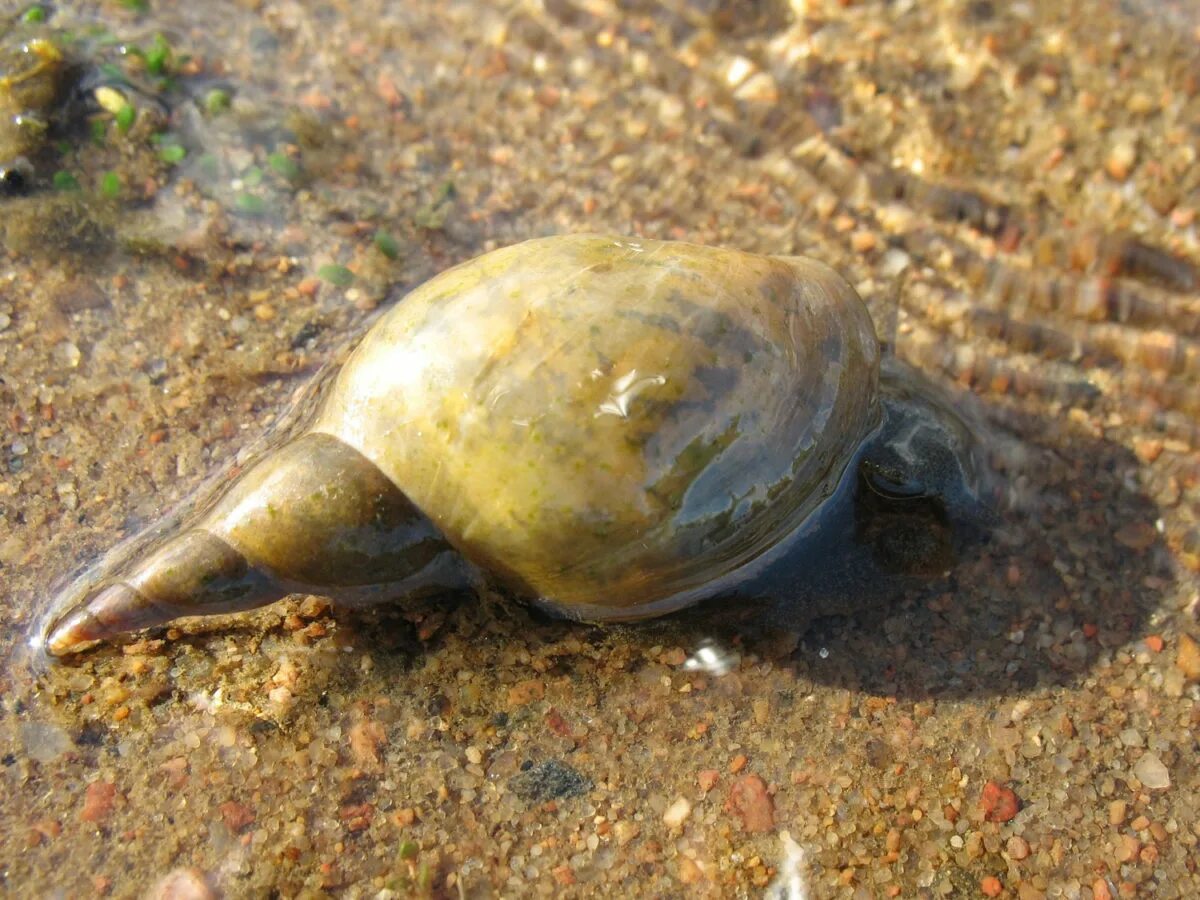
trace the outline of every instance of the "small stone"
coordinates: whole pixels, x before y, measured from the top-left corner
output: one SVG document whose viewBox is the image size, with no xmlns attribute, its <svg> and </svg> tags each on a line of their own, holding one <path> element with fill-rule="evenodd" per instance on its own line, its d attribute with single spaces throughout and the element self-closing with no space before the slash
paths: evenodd
<svg viewBox="0 0 1200 900">
<path fill-rule="evenodd" d="M 859 230 L 852 233 L 850 241 L 852 249 L 858 253 L 867 253 L 874 249 L 877 245 L 877 237 L 873 232 L 865 230 Z"/>
<path fill-rule="evenodd" d="M 1020 801 L 1014 791 L 993 781 L 989 781 L 984 786 L 981 797 L 981 805 L 986 821 L 995 822 L 1006 822 L 1015 817 L 1020 808 Z"/>
<path fill-rule="evenodd" d="M 62 830 L 61 825 L 57 820 L 49 819 L 41 819 L 32 823 L 26 837 L 26 846 L 31 849 L 60 836 Z"/>
<path fill-rule="evenodd" d="M 1145 522 L 1135 521 L 1125 523 L 1114 534 L 1115 539 L 1124 546 L 1136 552 L 1144 551 L 1155 543 L 1158 537 L 1157 532 L 1152 524 Z"/>
<path fill-rule="evenodd" d="M 1160 439 L 1154 439 L 1144 438 L 1134 440 L 1134 450 L 1135 454 L 1140 461 L 1147 464 L 1153 463 L 1161 454 L 1164 448 L 1164 442 Z"/>
<path fill-rule="evenodd" d="M 97 823 L 104 821 L 111 813 L 115 804 L 117 793 L 115 784 L 111 782 L 96 781 L 89 784 L 85 791 L 84 804 L 80 816 L 82 822 Z"/>
<path fill-rule="evenodd" d="M 774 827 L 774 816 L 773 803 L 764 783 L 757 775 L 750 774 L 736 780 L 731 786 L 729 796 L 724 808 L 726 812 L 732 812 L 740 819 L 744 829 L 749 833 L 760 833 L 772 831 Z"/>
<path fill-rule="evenodd" d="M 146 896 L 145 900 L 214 900 L 217 896 L 204 873 L 194 868 L 180 868 L 169 873 L 156 883 Z"/>
<path fill-rule="evenodd" d="M 521 799 L 532 804 L 539 804 L 554 800 L 578 796 L 592 790 L 593 782 L 566 764 L 556 760 L 549 760 L 533 766 L 512 777 L 508 783 L 509 788 Z"/>
<path fill-rule="evenodd" d="M 1143 91 L 1136 91 L 1129 96 L 1126 102 L 1126 109 L 1130 112 L 1136 115 L 1143 115 L 1156 111 L 1159 107 L 1158 102 L 1149 94 Z"/>
<path fill-rule="evenodd" d="M 1157 653 L 1162 651 L 1165 645 L 1165 643 L 1162 637 L 1158 635 L 1149 635 L 1144 640 L 1144 642 L 1151 651 Z"/>
<path fill-rule="evenodd" d="M 363 831 L 369 827 L 375 811 L 374 806 L 367 801 L 362 803 L 347 804 L 339 808 L 338 816 L 350 832 L 355 833 Z"/>
<path fill-rule="evenodd" d="M 620 820 L 613 827 L 613 833 L 618 846 L 625 846 L 640 834 L 640 826 L 635 822 L 627 820 Z"/>
<path fill-rule="evenodd" d="M 1117 137 L 1107 156 L 1105 163 L 1105 168 L 1109 175 L 1116 180 L 1123 181 L 1128 177 L 1137 159 L 1136 136 L 1128 133 L 1121 133 Z"/>
<path fill-rule="evenodd" d="M 507 702 L 510 707 L 522 706 L 543 699 L 545 690 L 543 682 L 537 679 L 526 679 L 510 687 L 507 693 Z"/>
<path fill-rule="evenodd" d="M 698 783 L 702 791 L 707 793 L 718 783 L 721 774 L 715 769 L 706 769 L 700 771 L 697 776 Z"/>
<path fill-rule="evenodd" d="M 1030 846 L 1026 840 L 1019 836 L 1013 836 L 1006 842 L 1006 852 L 1011 859 L 1019 861 L 1028 858 L 1030 851 Z"/>
<path fill-rule="evenodd" d="M 1119 739 L 1124 746 L 1128 748 L 1139 748 L 1143 746 L 1143 737 L 1140 732 L 1131 728 L 1122 730 L 1119 735 Z"/>
<path fill-rule="evenodd" d="M 285 686 L 281 686 L 271 689 L 268 693 L 268 699 L 273 703 L 279 706 L 289 706 L 293 699 L 293 695 L 291 690 Z"/>
<path fill-rule="evenodd" d="M 752 701 L 752 710 L 755 723 L 760 726 L 767 725 L 770 715 L 770 706 L 769 701 L 765 698 L 757 698 Z"/>
<path fill-rule="evenodd" d="M 685 798 L 681 796 L 674 801 L 668 808 L 663 816 L 663 821 L 669 828 L 676 829 L 681 827 L 690 814 L 692 807 L 690 802 Z"/>
<path fill-rule="evenodd" d="M 1169 772 L 1158 756 L 1152 753 L 1146 753 L 1133 765 L 1133 773 L 1146 789 L 1161 790 L 1170 787 L 1170 777 Z"/>
<path fill-rule="evenodd" d="M 678 863 L 679 875 L 679 879 L 681 883 L 690 885 L 695 884 L 703 879 L 703 872 L 695 861 L 685 856 L 681 856 Z"/>
<path fill-rule="evenodd" d="M 255 822 L 256 816 L 253 810 L 243 804 L 233 801 L 227 801 L 219 805 L 218 810 L 227 828 L 236 834 Z"/>
<path fill-rule="evenodd" d="M 659 656 L 659 660 L 662 664 L 675 667 L 683 665 L 687 660 L 687 653 L 680 647 L 674 647 L 665 651 Z"/>
<path fill-rule="evenodd" d="M 386 742 L 386 735 L 381 724 L 373 720 L 364 719 L 355 723 L 350 729 L 348 737 L 351 753 L 357 765 L 369 771 L 375 771 L 379 769 L 381 761 L 380 756 L 380 747 Z"/>
<path fill-rule="evenodd" d="M 1186 634 L 1180 634 L 1177 644 L 1176 666 L 1183 674 L 1185 678 L 1191 681 L 1200 680 L 1200 644 L 1190 636 Z"/>
<path fill-rule="evenodd" d="M 992 898 L 1000 896 L 1003 890 L 1003 886 L 999 878 L 992 876 L 985 876 L 980 883 L 980 888 L 983 895 L 987 897 Z"/>
<path fill-rule="evenodd" d="M 1124 863 L 1134 860 L 1137 856 L 1140 849 L 1140 844 L 1137 838 L 1132 835 L 1126 834 L 1119 836 L 1117 842 L 1115 850 L 1115 856 L 1118 861 Z"/>
<path fill-rule="evenodd" d="M 63 367 L 72 369 L 78 367 L 82 355 L 78 346 L 74 343 L 68 340 L 60 343 L 54 348 L 54 357 L 57 363 Z"/>
<path fill-rule="evenodd" d="M 1113 900 L 1113 896 L 1111 891 L 1108 886 L 1107 882 L 1102 878 L 1096 878 L 1092 885 L 1092 894 L 1093 900 Z"/>
<path fill-rule="evenodd" d="M 1116 800 L 1109 804 L 1108 817 L 1109 824 L 1116 826 L 1124 822 L 1127 812 L 1127 802 L 1123 800 Z"/>
<path fill-rule="evenodd" d="M 69 734 L 59 725 L 50 722 L 28 721 L 19 725 L 19 736 L 25 752 L 29 757 L 42 764 L 51 763 L 74 748 L 74 742 Z"/>
</svg>

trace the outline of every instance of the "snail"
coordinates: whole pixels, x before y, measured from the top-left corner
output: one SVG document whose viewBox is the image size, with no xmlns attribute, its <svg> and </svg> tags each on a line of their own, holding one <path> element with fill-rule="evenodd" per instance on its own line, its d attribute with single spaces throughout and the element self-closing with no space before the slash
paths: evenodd
<svg viewBox="0 0 1200 900">
<path fill-rule="evenodd" d="M 787 547 L 810 536 L 851 480 L 863 479 L 884 498 L 933 498 L 941 509 L 978 502 L 985 470 L 963 420 L 885 363 L 868 311 L 854 289 L 830 267 L 805 257 L 773 257 L 675 242 L 577 235 L 537 239 L 491 252 L 444 272 L 410 293 L 369 330 L 328 387 L 304 432 L 252 464 L 197 516 L 114 570 L 95 573 L 64 594 L 44 636 L 44 647 L 56 657 L 180 617 L 247 610 L 299 591 L 353 599 L 397 596 L 484 574 L 510 592 L 582 621 L 628 621 L 669 613 L 742 584 Z"/>
<path fill-rule="evenodd" d="M 69 65 L 59 47 L 47 37 L 25 36 L 25 29 L 11 24 L 5 26 L 5 39 L 0 44 L 0 195 L 23 193 L 34 170 L 30 161 L 46 145 L 51 127 L 51 118 L 65 93 Z"/>
</svg>

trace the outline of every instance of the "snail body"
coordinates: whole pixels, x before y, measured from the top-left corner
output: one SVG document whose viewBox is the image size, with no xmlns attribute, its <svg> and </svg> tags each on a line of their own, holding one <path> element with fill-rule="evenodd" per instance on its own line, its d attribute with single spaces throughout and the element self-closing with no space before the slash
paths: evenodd
<svg viewBox="0 0 1200 900">
<path fill-rule="evenodd" d="M 65 597 L 44 641 L 52 655 L 71 653 L 112 636 L 185 616 L 251 609 L 298 590 L 337 595 L 383 586 L 388 597 L 443 579 L 461 560 L 514 592 L 585 620 L 629 620 L 670 612 L 729 587 L 815 516 L 881 429 L 900 427 L 879 394 L 879 345 L 868 312 L 852 287 L 826 265 L 801 257 L 776 258 L 680 243 L 579 235 L 533 240 L 484 255 L 440 274 L 407 296 L 368 332 L 337 375 L 307 431 L 250 466 L 189 528 L 163 538 L 148 552 Z M 903 483 L 911 466 L 895 454 L 877 467 L 885 481 Z M 939 442 L 954 429 L 938 425 L 932 433 Z"/>
</svg>

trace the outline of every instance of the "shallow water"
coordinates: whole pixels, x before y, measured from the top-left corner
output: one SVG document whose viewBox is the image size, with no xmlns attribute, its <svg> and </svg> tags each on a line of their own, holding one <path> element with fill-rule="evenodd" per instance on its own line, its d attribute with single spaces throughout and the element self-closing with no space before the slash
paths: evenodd
<svg viewBox="0 0 1200 900">
<path fill-rule="evenodd" d="M 1200 13 L 1194 3 L 1092 4 L 1083 18 L 1023 4 L 618 3 L 335 4 L 61 4 L 46 27 L 86 34 L 86 56 L 123 68 L 122 40 L 149 48 L 160 30 L 178 55 L 175 87 L 117 84 L 134 105 L 160 108 L 182 158 L 73 133 L 40 160 L 38 190 L 6 203 L 0 286 L 0 563 L 5 596 L 0 872 L 13 895 L 140 894 L 181 868 L 227 896 L 408 893 L 758 896 L 791 873 L 814 896 L 982 896 L 994 877 L 1009 896 L 1195 895 L 1197 673 L 1186 635 L 1197 636 L 1200 349 L 1197 234 Z M 301 599 L 237 622 L 207 622 L 37 673 L 21 649 L 55 582 L 157 517 L 264 437 L 311 375 L 338 355 L 380 306 L 449 264 L 529 236 L 586 229 L 817 256 L 851 278 L 899 355 L 970 397 L 997 430 L 995 458 L 1015 503 L 1001 531 L 932 584 L 878 584 L 850 610 L 821 609 L 815 621 L 780 622 L 752 606 L 609 630 L 548 621 L 503 601 L 438 598 L 413 606 L 350 613 Z M 61 169 L 79 182 L 82 207 L 66 206 L 51 177 Z M 989 782 L 1014 791 L 1022 808 L 1009 819 Z M 118 173 L 118 195 L 103 207 L 106 171 Z M 229 109 L 206 110 L 213 89 L 229 94 Z"/>
</svg>

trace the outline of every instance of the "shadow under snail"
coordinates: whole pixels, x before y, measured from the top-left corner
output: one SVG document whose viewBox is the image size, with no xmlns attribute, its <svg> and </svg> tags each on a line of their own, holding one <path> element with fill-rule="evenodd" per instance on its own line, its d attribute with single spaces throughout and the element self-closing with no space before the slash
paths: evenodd
<svg viewBox="0 0 1200 900">
<path fill-rule="evenodd" d="M 376 323 L 345 362 L 303 433 L 257 460 L 188 522 L 113 569 L 92 572 L 61 595 L 42 641 L 56 657 L 179 617 L 248 610 L 300 591 L 353 600 L 399 598 L 412 591 L 486 576 L 510 592 L 582 621 L 631 620 L 664 614 L 734 589 L 791 546 L 821 530 L 823 512 L 854 494 L 845 484 L 864 480 L 881 498 L 930 499 L 949 515 L 978 503 L 987 475 L 969 428 L 932 389 L 893 362 L 883 364 L 871 318 L 855 290 L 831 268 L 805 257 L 770 257 L 681 243 L 580 235 L 537 239 L 492 252 L 443 272 L 408 295 Z"/>
</svg>

